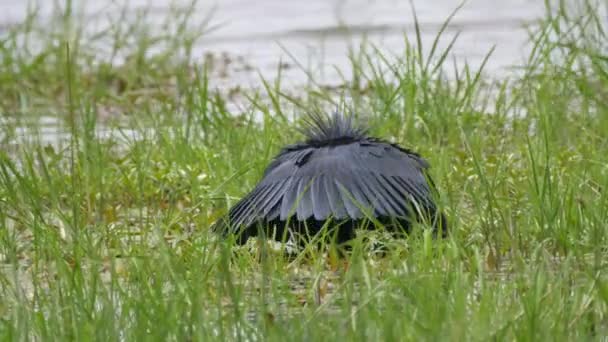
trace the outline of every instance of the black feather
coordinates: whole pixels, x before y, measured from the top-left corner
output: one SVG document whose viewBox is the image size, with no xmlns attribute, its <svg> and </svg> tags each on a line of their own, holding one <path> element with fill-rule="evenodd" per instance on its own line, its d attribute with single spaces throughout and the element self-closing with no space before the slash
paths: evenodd
<svg viewBox="0 0 608 342">
<path fill-rule="evenodd" d="M 436 228 L 445 234 L 447 227 L 444 215 L 438 212 L 434 199 L 435 188 L 427 173 L 429 165 L 420 155 L 394 144 L 369 136 L 367 128 L 355 125 L 352 117 L 336 113 L 328 117 L 317 114 L 310 115 L 306 120 L 306 128 L 303 132 L 307 140 L 283 148 L 267 168 L 261 181 L 250 193 L 229 210 L 227 218 L 216 224 L 215 228 L 222 227 L 226 233 L 240 234 L 239 242 L 244 243 L 248 237 L 260 234 L 259 229 L 276 229 L 275 238 L 281 239 L 286 228 L 295 233 L 302 232 L 305 225 L 309 233 L 314 234 L 329 220 L 339 225 L 338 241 L 342 242 L 353 237 L 355 228 L 370 214 L 379 221 L 390 225 L 393 221 L 407 230 L 413 220 L 420 220 L 420 214 L 427 214 Z M 265 236 L 273 236 L 272 231 L 264 230 Z"/>
<path fill-rule="evenodd" d="M 354 124 L 352 116 L 343 115 L 336 111 L 333 115 L 328 117 L 318 113 L 311 114 L 304 120 L 307 127 L 302 131 L 307 138 L 306 144 L 312 146 L 318 147 L 344 143 L 365 139 L 368 131 L 367 128 L 361 127 Z"/>
</svg>

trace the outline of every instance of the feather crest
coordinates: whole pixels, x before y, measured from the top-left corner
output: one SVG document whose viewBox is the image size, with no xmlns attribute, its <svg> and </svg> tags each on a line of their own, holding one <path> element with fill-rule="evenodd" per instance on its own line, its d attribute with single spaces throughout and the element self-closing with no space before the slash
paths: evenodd
<svg viewBox="0 0 608 342">
<path fill-rule="evenodd" d="M 306 127 L 300 131 L 307 137 L 306 144 L 317 147 L 321 146 L 338 145 L 355 141 L 359 141 L 367 138 L 368 128 L 361 126 L 355 124 L 352 115 L 346 115 L 336 111 L 330 117 L 318 113 L 310 114 L 304 119 Z"/>
</svg>

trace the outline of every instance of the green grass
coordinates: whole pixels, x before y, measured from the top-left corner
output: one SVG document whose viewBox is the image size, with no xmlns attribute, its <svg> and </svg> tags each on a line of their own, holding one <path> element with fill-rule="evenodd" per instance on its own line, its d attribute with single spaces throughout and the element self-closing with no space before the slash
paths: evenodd
<svg viewBox="0 0 608 342">
<path fill-rule="evenodd" d="M 282 90 L 280 81 L 264 81 L 264 88 L 243 91 L 248 103 L 240 113 L 230 110 L 228 95 L 216 92 L 209 80 L 210 67 L 194 60 L 190 49 L 206 28 L 193 26 L 187 10 L 167 13 L 168 32 L 154 33 L 143 13 L 134 23 L 120 19 L 95 33 L 87 32 L 75 9 L 58 10 L 51 24 L 42 25 L 36 13 L 0 37 L 0 110 L 2 117 L 0 160 L 0 336 L 2 340 L 286 340 L 537 340 L 599 340 L 608 333 L 607 225 L 608 221 L 608 62 L 601 16 L 587 3 L 579 3 L 580 12 L 561 10 L 550 13 L 530 31 L 533 49 L 526 64 L 507 79 L 493 81 L 480 71 L 465 67 L 455 70 L 443 50 L 422 56 L 420 44 L 433 50 L 434 42 L 410 42 L 407 49 L 389 55 L 367 44 L 352 52 L 353 80 L 337 91 L 312 84 L 295 95 Z M 260 244 L 239 248 L 209 232 L 210 225 L 255 184 L 272 156 L 298 136 L 296 117 L 313 108 L 334 108 L 335 104 L 352 108 L 369 121 L 374 133 L 418 151 L 430 161 L 452 229 L 449 239 L 435 240 L 421 229 L 402 241 L 371 234 L 387 244 L 385 255 L 375 255 L 361 235 L 344 261 L 310 248 L 293 260 Z M 56 117 L 70 138 L 49 146 L 36 135 L 20 137 L 18 127 L 34 127 L 46 116 Z M 103 138 L 95 132 L 105 127 L 113 133 Z"/>
</svg>

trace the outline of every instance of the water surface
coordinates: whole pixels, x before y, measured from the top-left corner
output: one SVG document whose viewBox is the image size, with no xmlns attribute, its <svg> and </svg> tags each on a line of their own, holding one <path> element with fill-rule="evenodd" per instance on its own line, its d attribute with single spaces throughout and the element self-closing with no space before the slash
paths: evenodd
<svg viewBox="0 0 608 342">
<path fill-rule="evenodd" d="M 260 86 L 258 71 L 265 77 L 271 79 L 275 76 L 279 65 L 293 64 L 293 58 L 311 71 L 317 80 L 323 83 L 334 84 L 340 81 L 336 68 L 349 75 L 348 49 L 357 46 L 365 38 L 389 54 L 398 54 L 403 50 L 405 34 L 413 41 L 415 36 L 413 11 L 409 0 L 361 0 L 339 1 L 318 0 L 296 1 L 270 0 L 218 0 L 214 1 L 200 1 L 194 13 L 194 20 L 200 22 L 207 20 L 214 29 L 202 38 L 195 47 L 195 56 L 202 59 L 207 54 L 223 55 L 239 58 L 222 81 L 225 85 Z M 465 3 L 455 16 L 445 35 L 442 46 L 446 46 L 451 36 L 460 31 L 460 37 L 453 50 L 453 56 L 460 62 L 467 62 L 477 67 L 494 45 L 495 51 L 486 68 L 487 73 L 500 76 L 507 72 L 509 66 L 521 63 L 528 50 L 526 45 L 527 35 L 523 25 L 541 16 L 544 9 L 543 1 L 531 0 L 470 0 Z M 173 4 L 186 5 L 188 1 L 150 0 L 120 0 L 76 1 L 75 6 L 85 4 L 85 13 L 91 17 L 91 22 L 106 15 L 118 16 L 120 10 L 126 6 L 134 13 L 143 8 L 148 8 L 153 23 L 166 15 Z M 440 27 L 453 10 L 462 3 L 458 0 L 413 0 L 420 25 L 423 44 L 427 50 Z M 27 1 L 0 0 L 0 28 L 23 20 L 27 10 Z M 297 67 L 285 68 L 281 72 L 291 84 L 304 83 L 307 78 L 306 73 Z M 53 1 L 39 0 L 35 2 L 44 16 L 51 13 Z"/>
<path fill-rule="evenodd" d="M 211 74 L 210 87 L 228 89 L 238 86 L 242 88 L 255 88 L 261 85 L 261 76 L 269 80 L 275 79 L 280 65 L 284 87 L 306 85 L 310 73 L 320 84 L 331 86 L 343 84 L 341 74 L 347 77 L 351 74 L 348 53 L 351 48 L 357 48 L 363 39 L 381 48 L 382 53 L 397 56 L 404 50 L 404 36 L 415 42 L 415 28 L 412 7 L 409 0 L 361 0 L 339 1 L 318 0 L 296 1 L 272 0 L 219 0 L 215 1 L 200 1 L 192 14 L 194 23 L 208 22 L 208 26 L 213 28 L 196 43 L 193 57 L 201 61 L 210 56 L 223 61 L 225 70 Z M 485 69 L 487 75 L 500 78 L 509 71 L 510 66 L 521 64 L 529 49 L 524 25 L 542 16 L 544 8 L 543 1 L 533 0 L 470 0 L 458 11 L 446 31 L 439 48 L 445 47 L 456 33 L 461 33 L 451 56 L 460 63 L 466 62 L 478 67 L 490 49 L 496 47 Z M 151 0 L 103 0 L 95 1 L 73 0 L 74 8 L 82 8 L 87 25 L 92 29 L 103 20 L 114 22 L 125 8 L 132 19 L 145 8 L 153 29 L 159 29 L 173 5 L 186 6 L 190 1 Z M 449 15 L 461 4 L 460 0 L 413 0 L 420 26 L 423 46 L 428 51 L 436 34 Z M 33 130 L 27 126 L 17 128 L 12 134 L 21 141 L 27 136 L 39 136 L 45 143 L 62 139 L 67 133 L 54 116 L 40 120 L 41 126 Z M 24 19 L 28 10 L 28 1 L 0 0 L 0 32 Z M 51 17 L 55 1 L 37 0 L 29 2 L 39 8 L 41 18 Z M 306 71 L 297 67 L 298 62 Z"/>
</svg>

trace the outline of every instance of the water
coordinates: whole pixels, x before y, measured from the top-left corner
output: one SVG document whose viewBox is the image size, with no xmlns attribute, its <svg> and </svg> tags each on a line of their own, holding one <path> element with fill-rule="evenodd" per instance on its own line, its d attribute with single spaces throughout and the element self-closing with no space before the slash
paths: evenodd
<svg viewBox="0 0 608 342">
<path fill-rule="evenodd" d="M 280 64 L 284 87 L 303 85 L 309 80 L 306 72 L 295 66 L 294 59 L 308 70 L 319 83 L 330 86 L 342 84 L 339 69 L 346 75 L 350 75 L 349 48 L 356 48 L 364 38 L 388 54 L 398 54 L 404 49 L 404 35 L 415 41 L 414 20 L 409 0 L 359 0 L 339 1 L 317 0 L 298 1 L 270 0 L 220 0 L 216 1 L 201 1 L 193 14 L 195 23 L 209 19 L 209 25 L 216 28 L 198 42 L 194 49 L 194 57 L 200 60 L 213 56 L 225 61 L 230 60 L 225 70 L 211 75 L 211 87 L 228 89 L 237 86 L 244 88 L 255 88 L 261 85 L 260 75 L 269 80 L 275 79 Z M 453 35 L 460 32 L 460 37 L 453 49 L 453 57 L 460 62 L 467 62 L 474 67 L 478 66 L 491 48 L 495 45 L 495 50 L 485 69 L 487 76 L 502 77 L 510 66 L 521 64 L 529 49 L 526 45 L 527 35 L 523 25 L 541 17 L 544 9 L 543 0 L 470 0 L 456 14 L 446 32 L 440 47 L 445 47 Z M 94 1 L 73 0 L 75 7 L 85 4 L 85 14 L 88 18 L 87 25 L 93 26 L 95 21 L 109 16 L 115 18 L 126 5 L 134 17 L 139 9 L 148 8 L 151 22 L 160 24 L 173 4 L 186 5 L 187 1 L 153 0 L 106 0 Z M 423 45 L 428 49 L 440 27 L 453 10 L 460 4 L 460 0 L 413 0 L 421 29 Z M 0 0 L 0 30 L 23 20 L 27 12 L 27 1 Z M 51 15 L 54 1 L 39 0 L 34 2 L 39 6 L 42 17 Z M 61 137 L 65 132 L 50 133 L 45 131 L 44 137 Z M 28 135 L 24 128 L 17 135 Z M 46 125 L 46 131 L 58 126 Z"/>
<path fill-rule="evenodd" d="M 236 52 L 243 55 L 265 74 L 276 73 L 277 58 L 290 60 L 283 48 L 304 64 L 310 65 L 321 82 L 334 83 L 337 78 L 333 66 L 348 71 L 349 64 L 347 55 L 348 47 L 357 45 L 365 37 L 388 53 L 398 53 L 404 46 L 404 33 L 414 40 L 414 22 L 409 1 L 379 0 L 336 1 L 332 2 L 323 0 L 299 1 L 295 4 L 286 5 L 280 0 L 264 0 L 263 5 L 253 6 L 251 1 L 228 0 L 217 7 L 217 20 L 226 24 L 208 37 L 208 49 Z M 492 46 L 496 44 L 496 50 L 487 70 L 491 73 L 500 74 L 510 65 L 519 63 L 525 51 L 526 33 L 521 26 L 542 14 L 542 2 L 519 0 L 511 1 L 475 0 L 468 2 L 456 16 L 447 31 L 443 46 L 447 44 L 450 36 L 461 30 L 461 36 L 454 50 L 454 56 L 461 61 L 467 60 L 473 65 L 479 65 Z M 458 5 L 460 1 L 448 0 L 429 1 L 421 0 L 414 2 L 421 28 L 423 42 L 429 47 L 440 26 Z M 299 80 L 301 76 L 296 69 L 287 75 Z M 339 30 L 342 26 L 350 27 L 349 31 Z"/>
<path fill-rule="evenodd" d="M 330 85 L 340 81 L 335 67 L 349 74 L 348 48 L 357 46 L 364 37 L 370 42 L 379 46 L 386 52 L 396 54 L 404 48 L 404 34 L 414 39 L 414 21 L 409 0 L 355 0 L 343 1 L 313 0 L 288 2 L 281 0 L 219 0 L 215 1 L 200 1 L 194 15 L 195 21 L 201 22 L 210 17 L 209 25 L 217 27 L 197 43 L 194 55 L 201 59 L 208 53 L 235 56 L 241 61 L 221 77 L 226 85 L 259 86 L 260 80 L 257 71 L 270 80 L 276 75 L 279 63 L 286 62 L 293 65 L 292 57 L 312 71 L 317 80 Z M 528 49 L 526 45 L 527 34 L 522 25 L 542 16 L 544 8 L 543 1 L 533 0 L 469 0 L 457 14 L 448 28 L 442 47 L 459 31 L 461 35 L 453 51 L 458 61 L 478 66 L 494 44 L 496 49 L 486 68 L 487 73 L 499 76 L 504 74 L 509 66 L 520 64 Z M 413 0 L 420 24 L 424 45 L 428 48 L 439 28 L 453 10 L 460 4 L 461 0 Z M 86 12 L 93 18 L 104 17 L 99 12 L 115 16 L 122 7 L 127 6 L 134 12 L 144 7 L 150 8 L 150 17 L 159 19 L 169 11 L 171 4 L 185 5 L 187 1 L 153 0 L 103 0 L 86 2 Z M 26 13 L 28 1 L 0 0 L 0 28 L 21 21 Z M 294 67 L 282 70 L 284 78 L 295 84 L 306 82 L 307 76 L 301 69 Z M 37 0 L 43 14 L 50 14 L 53 1 Z M 76 7 L 85 2 L 74 0 Z"/>
</svg>

